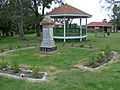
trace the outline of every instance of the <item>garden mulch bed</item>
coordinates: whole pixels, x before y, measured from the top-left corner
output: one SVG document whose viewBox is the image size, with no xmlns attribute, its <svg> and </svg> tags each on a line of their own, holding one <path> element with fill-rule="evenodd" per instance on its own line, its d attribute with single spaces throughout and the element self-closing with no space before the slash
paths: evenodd
<svg viewBox="0 0 120 90">
<path fill-rule="evenodd" d="M 84 70 L 90 71 L 94 71 L 104 67 L 108 65 L 113 63 L 115 60 L 117 56 L 117 52 L 113 51 L 112 52 L 110 56 L 110 61 L 106 62 L 104 62 L 100 63 L 100 65 L 96 67 L 93 67 L 84 63 L 82 63 L 78 65 L 76 65 L 76 67 Z"/>
<path fill-rule="evenodd" d="M 0 75 L 5 76 L 6 76 L 17 79 L 26 79 L 32 81 L 42 81 L 46 80 L 46 77 L 47 73 L 45 72 L 39 72 L 39 76 L 38 77 L 34 77 L 31 70 L 23 70 L 23 69 L 17 73 L 13 72 L 13 70 L 8 69 L 4 70 L 0 68 Z"/>
</svg>

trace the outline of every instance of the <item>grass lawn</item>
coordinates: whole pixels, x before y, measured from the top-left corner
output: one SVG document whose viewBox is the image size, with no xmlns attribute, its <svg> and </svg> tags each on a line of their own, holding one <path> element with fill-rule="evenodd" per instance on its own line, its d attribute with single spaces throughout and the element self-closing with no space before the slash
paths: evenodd
<svg viewBox="0 0 120 90">
<path fill-rule="evenodd" d="M 10 53 L 5 56 L 5 60 L 6 60 L 10 62 L 12 61 L 16 61 L 20 64 L 22 64 L 32 66 L 38 66 L 43 70 L 44 70 L 46 66 L 47 70 L 52 70 L 47 74 L 51 73 L 48 76 L 48 80 L 44 82 L 35 83 L 29 82 L 25 80 L 18 80 L 12 79 L 5 77 L 0 76 L 0 90 L 119 90 L 120 86 L 120 57 L 118 57 L 116 61 L 112 64 L 108 66 L 107 66 L 103 69 L 95 72 L 83 71 L 84 70 L 74 68 L 74 65 L 78 64 L 80 62 L 86 61 L 89 55 L 90 55 L 95 52 L 87 49 L 85 49 L 72 47 L 62 46 L 63 43 L 57 41 L 58 48 L 58 52 L 56 54 L 50 55 L 43 55 L 38 53 L 38 46 L 40 42 L 39 38 L 37 38 L 33 35 L 27 35 L 27 41 L 22 41 L 22 42 L 17 40 L 17 36 L 13 37 L 3 38 L 0 41 L 0 49 L 5 49 L 5 48 L 28 45 L 35 45 L 36 47 L 37 48 L 27 50 L 21 50 Z M 81 42 L 85 45 L 89 45 L 100 48 L 101 50 L 104 49 L 107 44 L 110 45 L 110 48 L 118 52 L 118 55 L 120 55 L 120 33 L 114 34 L 116 33 L 113 33 L 109 36 L 105 37 L 99 36 L 100 37 L 95 37 L 95 35 L 90 33 L 89 35 L 88 33 L 88 41 L 84 42 Z M 73 42 L 69 42 L 66 44 L 80 44 L 80 42 L 79 41 L 75 41 Z M 49 78 L 52 77 L 53 79 Z"/>
</svg>

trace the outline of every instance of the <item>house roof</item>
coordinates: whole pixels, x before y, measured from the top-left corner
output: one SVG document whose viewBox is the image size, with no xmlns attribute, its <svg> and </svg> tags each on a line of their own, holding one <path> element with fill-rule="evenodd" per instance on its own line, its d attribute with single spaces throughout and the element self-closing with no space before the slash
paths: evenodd
<svg viewBox="0 0 120 90">
<path fill-rule="evenodd" d="M 92 15 L 89 14 L 85 12 L 74 7 L 67 4 L 66 4 L 62 6 L 57 8 L 52 11 L 46 14 L 52 17 L 78 17 L 76 18 L 80 17 L 84 17 L 83 18 L 87 17 L 88 18 L 92 16 Z"/>
<path fill-rule="evenodd" d="M 92 22 L 87 25 L 88 26 L 97 26 L 95 27 L 99 26 L 103 26 L 112 27 L 112 24 L 111 23 L 103 22 Z"/>
</svg>

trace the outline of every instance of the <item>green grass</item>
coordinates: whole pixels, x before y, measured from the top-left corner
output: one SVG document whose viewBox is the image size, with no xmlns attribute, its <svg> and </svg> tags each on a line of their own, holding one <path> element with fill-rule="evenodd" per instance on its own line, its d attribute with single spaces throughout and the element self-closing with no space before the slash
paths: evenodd
<svg viewBox="0 0 120 90">
<path fill-rule="evenodd" d="M 32 35 L 27 34 L 29 35 L 25 35 L 26 40 L 22 41 L 19 41 L 18 36 L 10 37 L 5 37 L 0 39 L 0 49 L 12 48 L 10 47 L 14 48 L 20 46 L 32 45 L 30 46 L 34 45 L 38 46 L 39 45 L 39 41 L 41 41 L 39 37 L 38 39 L 35 35 L 36 34 L 30 34 Z"/>
<path fill-rule="evenodd" d="M 59 52 L 54 55 L 48 56 L 41 56 L 38 52 L 38 48 L 27 50 L 22 50 L 10 53 L 5 56 L 5 59 L 9 61 L 15 60 L 16 61 L 21 64 L 29 65 L 32 66 L 36 65 L 38 66 L 47 67 L 52 66 L 56 68 L 57 73 L 51 76 L 52 77 L 54 77 L 54 79 L 45 82 L 33 83 L 29 82 L 25 80 L 18 80 L 12 79 L 5 77 L 0 76 L 0 90 L 119 90 L 120 86 L 120 57 L 112 64 L 99 71 L 95 72 L 84 71 L 80 69 L 75 69 L 74 66 L 76 64 L 79 62 L 81 62 L 86 61 L 86 60 L 90 54 L 94 53 L 95 52 L 85 49 L 78 48 L 63 46 L 58 46 L 58 48 Z M 106 45 L 109 44 L 111 49 L 113 50 L 117 50 L 119 56 L 120 52 L 120 33 L 114 34 L 114 33 L 111 35 L 104 38 L 105 37 L 100 36 L 95 38 L 95 35 L 90 33 L 89 35 L 88 33 L 88 41 L 84 42 L 82 42 L 86 45 L 87 45 L 91 44 L 92 46 L 97 47 L 101 49 L 105 49 Z M 29 40 L 30 41 L 24 41 L 22 42 L 17 40 L 17 36 L 12 38 L 2 38 L 2 40 L 0 42 L 0 49 L 9 47 L 9 44 L 12 44 L 14 46 L 18 45 L 23 46 L 27 44 L 28 42 L 30 45 L 34 45 L 38 46 L 39 44 L 39 38 L 34 37 L 34 36 L 29 35 L 27 36 Z M 71 42 L 73 43 L 76 44 L 80 44 L 80 42 L 78 41 Z M 57 42 L 57 45 L 62 44 L 62 43 Z M 72 44 L 69 41 L 67 44 Z M 49 78 L 47 79 L 50 79 L 50 75 Z M 14 41 L 13 43 L 11 42 Z"/>
<path fill-rule="evenodd" d="M 52 66 L 56 67 L 60 69 L 64 69 L 68 68 L 67 69 L 72 67 L 76 64 L 81 60 L 83 60 L 87 58 L 88 58 L 88 55 L 89 57 L 91 53 L 92 53 L 94 52 L 86 49 L 75 48 L 69 47 L 58 47 L 58 52 L 54 53 L 56 54 L 48 55 L 44 55 L 37 51 L 39 50 L 37 48 L 28 50 L 22 50 L 11 53 L 6 56 L 6 60 L 11 61 L 16 61 L 21 64 L 29 65 L 33 66 L 37 65 L 38 66 L 44 66 L 42 67 L 48 66 Z M 25 58 L 20 58 L 23 57 Z"/>
</svg>

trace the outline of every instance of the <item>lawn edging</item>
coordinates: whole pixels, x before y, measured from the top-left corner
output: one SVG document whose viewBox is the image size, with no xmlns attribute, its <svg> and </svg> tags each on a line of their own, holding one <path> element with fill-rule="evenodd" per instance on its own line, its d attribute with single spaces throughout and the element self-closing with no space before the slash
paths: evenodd
<svg viewBox="0 0 120 90">
<path fill-rule="evenodd" d="M 76 67 L 84 70 L 91 71 L 95 71 L 104 67 L 108 65 L 113 63 L 117 57 L 117 52 L 113 51 L 111 52 L 114 52 L 114 57 L 111 59 L 113 60 L 111 60 L 106 63 L 105 63 L 102 65 L 95 68 L 91 68 L 84 65 L 82 64 L 84 63 L 82 63 L 78 65 L 76 65 Z"/>
<path fill-rule="evenodd" d="M 27 47 L 17 48 L 16 50 L 16 48 L 12 50 L 8 50 L 3 52 L 0 52 L 0 57 L 2 55 L 6 55 L 8 53 L 13 52 L 18 50 L 22 50 L 35 48 L 35 46 L 29 46 L 31 47 Z"/>
<path fill-rule="evenodd" d="M 4 73 L 0 73 L 0 76 L 5 76 L 11 78 L 23 80 L 27 80 L 33 82 L 45 81 L 46 79 L 46 77 L 47 73 L 45 72 L 41 72 L 45 74 L 41 79 L 31 78 L 22 77 L 14 75 Z"/>
</svg>

